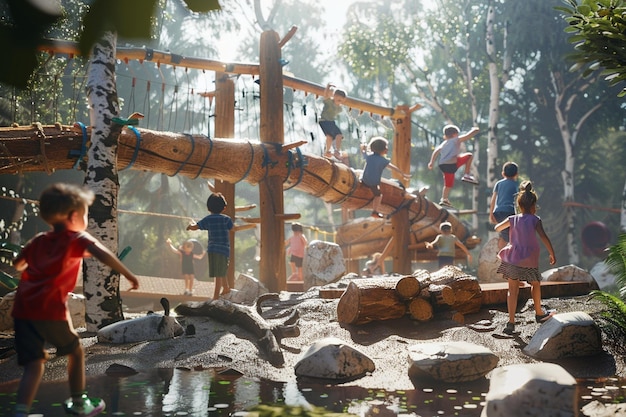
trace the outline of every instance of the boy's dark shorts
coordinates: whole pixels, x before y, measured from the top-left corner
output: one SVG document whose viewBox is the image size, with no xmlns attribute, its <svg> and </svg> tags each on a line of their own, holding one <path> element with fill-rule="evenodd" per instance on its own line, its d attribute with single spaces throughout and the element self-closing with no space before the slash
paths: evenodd
<svg viewBox="0 0 626 417">
<path fill-rule="evenodd" d="M 303 263 L 303 259 L 304 258 L 293 255 L 291 255 L 290 260 L 290 262 L 294 263 L 296 267 L 302 267 Z"/>
<path fill-rule="evenodd" d="M 342 133 L 334 121 L 329 121 L 323 120 L 319 122 L 319 124 L 322 130 L 325 135 L 330 136 L 334 139 L 337 135 L 342 135 Z"/>
<path fill-rule="evenodd" d="M 439 268 L 441 268 L 447 265 L 453 265 L 454 263 L 454 257 L 452 256 L 439 256 L 438 259 L 438 264 Z"/>
<path fill-rule="evenodd" d="M 499 212 L 494 212 L 493 214 L 495 219 L 498 224 L 510 216 L 515 215 L 515 213 Z M 509 237 L 510 227 L 508 227 L 499 232 L 500 239 L 501 238 L 506 242 L 508 243 L 510 239 Z"/>
<path fill-rule="evenodd" d="M 56 357 L 68 355 L 77 349 L 80 345 L 80 340 L 78 335 L 68 322 L 64 320 L 30 320 L 14 319 L 15 339 L 15 348 L 17 352 L 18 364 L 24 366 L 32 361 L 42 359 L 47 360 L 48 355 L 44 347 L 46 341 L 56 347 Z"/>
<path fill-rule="evenodd" d="M 458 169 L 458 167 L 456 163 L 452 163 L 448 164 L 443 164 L 439 165 L 440 170 L 444 173 L 456 173 L 456 172 Z"/>
<path fill-rule="evenodd" d="M 226 277 L 228 269 L 229 263 L 229 258 L 226 256 L 221 254 L 209 252 L 208 254 L 209 272 L 209 277 Z"/>
<path fill-rule="evenodd" d="M 373 186 L 365 183 L 361 180 L 360 182 L 366 187 L 369 188 L 372 192 L 374 196 L 378 196 L 381 195 L 380 186 L 378 185 Z"/>
</svg>

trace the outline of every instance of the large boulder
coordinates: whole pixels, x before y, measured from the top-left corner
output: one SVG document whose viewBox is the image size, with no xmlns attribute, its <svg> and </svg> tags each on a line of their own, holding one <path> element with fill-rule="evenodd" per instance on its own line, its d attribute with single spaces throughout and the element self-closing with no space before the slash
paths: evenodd
<svg viewBox="0 0 626 417">
<path fill-rule="evenodd" d="M 592 288 L 597 289 L 599 288 L 593 276 L 588 271 L 572 264 L 546 270 L 542 274 L 542 281 L 563 282 L 570 282 L 574 281 L 591 283 Z"/>
<path fill-rule="evenodd" d="M 303 262 L 303 278 L 305 290 L 315 286 L 322 286 L 337 281 L 345 274 L 346 270 L 343 254 L 339 245 L 329 242 L 317 240 L 313 240 L 308 245 Z"/>
<path fill-rule="evenodd" d="M 491 374 L 489 390 L 485 398 L 485 404 L 480 417 L 574 417 L 578 416 L 577 392 L 576 379 L 559 365 L 548 363 L 536 363 L 534 364 L 519 364 L 496 368 Z"/>
<path fill-rule="evenodd" d="M 524 353 L 534 358 L 542 360 L 553 360 L 568 357 L 590 356 L 602 353 L 601 331 L 589 314 L 582 312 L 558 313 L 541 325 L 523 350 Z"/>
<path fill-rule="evenodd" d="M 85 297 L 81 294 L 69 293 L 68 306 L 74 328 L 85 327 Z M 13 320 L 11 313 L 15 296 L 15 290 L 5 295 L 0 301 L 0 331 L 13 330 Z"/>
<path fill-rule="evenodd" d="M 498 236 L 492 238 L 482 247 L 479 255 L 477 275 L 478 280 L 482 283 L 501 282 L 505 282 L 503 275 L 496 272 L 501 262 L 497 257 L 498 249 Z"/>
<path fill-rule="evenodd" d="M 260 295 L 268 293 L 268 289 L 257 279 L 252 276 L 246 274 L 240 273 L 235 280 L 233 289 L 228 300 L 232 302 L 241 304 L 252 305 L 254 302 Z"/>
<path fill-rule="evenodd" d="M 299 376 L 337 380 L 342 381 L 356 379 L 374 371 L 375 367 L 374 362 L 366 355 L 340 339 L 331 337 L 315 341 L 296 364 L 294 368 L 295 374 Z"/>
<path fill-rule="evenodd" d="M 496 367 L 499 359 L 492 351 L 483 346 L 463 341 L 449 341 L 447 342 L 423 343 L 409 346 L 409 377 L 418 379 L 424 377 L 446 382 L 458 382 L 473 381 L 481 378 Z"/>
<path fill-rule="evenodd" d="M 600 289 L 604 291 L 609 291 L 617 288 L 616 283 L 616 276 L 614 273 L 604 261 L 602 261 L 594 265 L 590 272 L 593 277 L 597 283 Z"/>
</svg>

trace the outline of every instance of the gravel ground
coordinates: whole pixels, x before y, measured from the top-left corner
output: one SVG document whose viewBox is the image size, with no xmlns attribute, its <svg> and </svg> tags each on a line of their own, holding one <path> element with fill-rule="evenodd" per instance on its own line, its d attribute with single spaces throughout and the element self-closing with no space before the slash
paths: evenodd
<svg viewBox="0 0 626 417">
<path fill-rule="evenodd" d="M 237 325 L 223 323 L 207 317 L 178 317 L 183 326 L 195 325 L 195 334 L 174 339 L 118 345 L 99 344 L 93 334 L 81 333 L 85 347 L 87 376 L 102 375 L 111 364 L 123 364 L 139 371 L 158 367 L 172 367 L 233 369 L 247 376 L 285 382 L 296 379 L 292 368 L 312 343 L 318 339 L 329 336 L 338 337 L 367 354 L 375 363 L 376 369 L 373 373 L 350 383 L 364 388 L 396 390 L 414 389 L 415 385 L 408 376 L 408 345 L 433 341 L 463 340 L 486 346 L 500 357 L 499 367 L 510 364 L 537 362 L 521 352 L 539 326 L 534 321 L 534 312 L 531 301 L 519 307 L 517 330 L 521 332 L 513 339 L 503 339 L 492 336 L 500 334 L 507 320 L 506 305 L 484 308 L 478 313 L 465 316 L 465 325 L 436 317 L 428 322 L 416 322 L 407 318 L 375 322 L 357 326 L 339 324 L 336 319 L 337 299 L 319 299 L 316 289 L 303 293 L 280 293 L 280 300 L 269 304 L 264 310 L 264 317 L 270 322 L 279 321 L 290 309 L 298 309 L 300 336 L 282 340 L 285 363 L 282 367 L 272 366 L 256 345 L 254 336 Z M 626 377 L 624 358 L 611 352 L 611 347 L 606 345 L 605 354 L 590 358 L 576 358 L 558 362 L 576 378 L 597 378 L 613 376 Z M 12 333 L 0 334 L 0 383 L 17 380 L 22 375 L 12 348 Z M 544 306 L 562 312 L 583 311 L 595 316 L 603 306 L 585 297 L 543 299 Z M 66 380 L 66 359 L 52 357 L 47 366 L 44 380 Z M 474 324 L 482 324 L 481 329 L 475 331 Z"/>
</svg>

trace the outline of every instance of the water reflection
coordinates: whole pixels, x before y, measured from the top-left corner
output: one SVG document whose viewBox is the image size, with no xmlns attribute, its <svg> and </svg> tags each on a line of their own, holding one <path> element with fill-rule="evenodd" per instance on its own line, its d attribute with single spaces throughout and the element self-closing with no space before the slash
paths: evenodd
<svg viewBox="0 0 626 417">
<path fill-rule="evenodd" d="M 119 416 L 188 416 L 208 417 L 245 415 L 244 411 L 260 404 L 282 404 L 294 406 L 312 406 L 323 407 L 329 411 L 349 413 L 359 417 L 428 416 L 446 416 L 479 417 L 482 411 L 484 398 L 488 388 L 488 381 L 484 380 L 468 384 L 435 384 L 416 386 L 414 390 L 400 391 L 372 390 L 354 386 L 325 385 L 309 381 L 295 381 L 284 383 L 251 379 L 237 375 L 217 373 L 211 370 L 195 371 L 184 369 L 156 369 L 152 371 L 123 377 L 105 376 L 89 379 L 88 384 L 90 395 L 103 398 L 107 404 L 106 415 Z M 611 378 L 600 381 L 580 381 L 581 407 L 592 400 L 599 400 L 606 403 L 623 402 L 626 391 L 626 383 L 622 380 Z M 41 413 L 47 417 L 64 416 L 61 404 L 68 395 L 67 383 L 43 383 L 40 389 L 32 413 Z M 0 416 L 10 416 L 14 405 L 17 382 L 0 385 Z"/>
</svg>

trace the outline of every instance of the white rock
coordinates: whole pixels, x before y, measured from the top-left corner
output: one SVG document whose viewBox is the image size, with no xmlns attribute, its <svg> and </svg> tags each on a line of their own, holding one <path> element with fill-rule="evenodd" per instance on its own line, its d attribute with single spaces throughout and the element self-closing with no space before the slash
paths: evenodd
<svg viewBox="0 0 626 417">
<path fill-rule="evenodd" d="M 491 374 L 489 391 L 485 398 L 486 402 L 480 417 L 577 417 L 578 413 L 576 380 L 560 366 L 552 363 L 536 363 L 534 364 L 519 364 L 496 368 Z"/>
<path fill-rule="evenodd" d="M 69 293 L 68 306 L 73 325 L 75 328 L 80 327 L 85 327 L 85 297 L 80 294 Z M 15 290 L 5 295 L 0 301 L 0 331 L 13 330 L 13 320 L 11 313 L 15 296 Z"/>
<path fill-rule="evenodd" d="M 235 280 L 233 289 L 232 289 L 228 300 L 235 303 L 248 305 L 252 305 L 259 296 L 268 292 L 268 290 L 262 282 L 250 275 L 240 273 Z"/>
<path fill-rule="evenodd" d="M 601 290 L 604 290 L 616 288 L 616 277 L 615 275 L 604 261 L 598 263 L 591 269 L 590 274 L 593 276 Z"/>
<path fill-rule="evenodd" d="M 313 240 L 309 244 L 306 250 L 303 262 L 303 278 L 305 290 L 315 286 L 322 286 L 336 281 L 342 277 L 346 271 L 345 263 L 340 246 L 335 243 L 317 240 Z"/>
<path fill-rule="evenodd" d="M 105 326 L 97 331 L 97 342 L 114 343 L 118 344 L 154 340 L 170 339 L 184 334 L 184 329 L 174 317 L 166 316 L 159 314 L 152 314 L 145 316 L 128 320 L 124 320 Z"/>
<path fill-rule="evenodd" d="M 294 367 L 295 375 L 300 376 L 338 380 L 342 380 L 355 379 L 375 370 L 374 362 L 367 356 L 361 352 L 340 339 L 332 337 L 317 340 L 313 345 L 311 345 Z"/>
<path fill-rule="evenodd" d="M 557 313 L 543 324 L 539 328 L 522 352 L 539 360 L 551 360 L 569 357 L 588 356 L 602 353 L 601 331 L 589 314 L 582 312 Z"/>
<path fill-rule="evenodd" d="M 462 341 L 450 341 L 446 342 L 424 343 L 409 346 L 409 375 L 412 379 L 425 377 L 447 382 L 454 382 L 473 381 L 483 377 L 497 366 L 499 359 L 493 352 L 484 346 Z"/>
<path fill-rule="evenodd" d="M 581 410 L 584 416 L 593 417 L 607 417 L 626 416 L 626 403 L 614 404 L 605 404 L 600 402 L 596 400 L 591 402 L 584 406 Z"/>
<path fill-rule="evenodd" d="M 501 262 L 497 257 L 498 249 L 498 236 L 492 238 L 481 248 L 479 256 L 477 273 L 477 277 L 480 283 L 502 282 L 506 282 L 501 274 L 497 273 L 496 271 Z"/>
<path fill-rule="evenodd" d="M 572 264 L 550 269 L 545 271 L 541 274 L 543 281 L 563 282 L 579 281 L 584 282 L 595 283 L 594 277 L 587 271 L 577 266 Z"/>
</svg>

